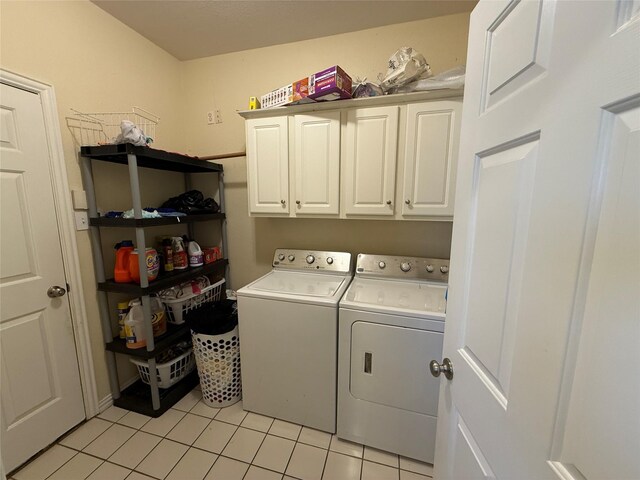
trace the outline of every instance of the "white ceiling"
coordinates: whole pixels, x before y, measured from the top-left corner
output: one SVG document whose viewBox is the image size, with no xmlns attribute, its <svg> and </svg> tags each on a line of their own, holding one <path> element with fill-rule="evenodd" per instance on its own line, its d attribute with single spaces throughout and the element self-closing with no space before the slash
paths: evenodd
<svg viewBox="0 0 640 480">
<path fill-rule="evenodd" d="M 180 60 L 186 60 L 327 36 L 381 26 L 471 11 L 478 0 L 416 0 L 412 1 L 362 0 L 271 0 L 253 1 L 237 0 L 233 1 L 219 0 L 91 0 L 98 6 Z"/>
</svg>

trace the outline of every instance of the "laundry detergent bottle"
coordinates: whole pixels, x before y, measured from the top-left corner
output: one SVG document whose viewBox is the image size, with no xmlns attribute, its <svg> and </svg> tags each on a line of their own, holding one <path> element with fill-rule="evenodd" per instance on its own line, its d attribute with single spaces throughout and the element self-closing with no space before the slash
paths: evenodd
<svg viewBox="0 0 640 480">
<path fill-rule="evenodd" d="M 159 271 L 159 258 L 157 252 L 154 248 L 147 248 L 145 251 L 145 261 L 147 269 L 147 276 L 148 282 L 151 282 L 157 278 Z M 139 254 L 137 248 L 129 254 L 129 273 L 132 280 L 133 281 L 139 284 L 140 282 L 139 261 L 138 256 Z"/>
<path fill-rule="evenodd" d="M 204 265 L 204 255 L 202 250 L 198 243 L 194 241 L 190 241 L 187 248 L 188 252 L 189 264 L 190 267 L 198 267 Z"/>
<path fill-rule="evenodd" d="M 130 303 L 131 307 L 124 321 L 126 340 L 126 347 L 132 349 L 141 348 L 146 346 L 146 335 L 144 323 L 144 312 L 140 300 L 135 300 Z"/>
<path fill-rule="evenodd" d="M 124 240 L 115 245 L 116 253 L 114 272 L 114 280 L 118 283 L 128 283 L 132 281 L 129 269 L 129 258 L 134 249 L 133 242 L 129 240 Z"/>
</svg>

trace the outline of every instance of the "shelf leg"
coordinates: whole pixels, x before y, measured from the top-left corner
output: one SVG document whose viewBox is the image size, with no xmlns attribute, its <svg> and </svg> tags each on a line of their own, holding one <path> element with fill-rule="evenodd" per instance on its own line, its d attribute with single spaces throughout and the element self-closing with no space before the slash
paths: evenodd
<svg viewBox="0 0 640 480">
<path fill-rule="evenodd" d="M 157 378 L 157 375 L 150 374 L 150 382 L 152 405 L 153 410 L 159 410 L 161 405 L 160 404 L 159 390 Z M 148 361 L 149 371 L 152 372 L 156 372 L 156 359 L 151 357 Z"/>
<path fill-rule="evenodd" d="M 218 175 L 219 188 L 218 189 L 218 203 L 220 208 L 220 212 L 226 214 L 225 197 L 224 177 L 224 173 L 221 171 Z M 224 258 L 229 258 L 229 245 L 227 237 L 227 222 L 226 215 L 222 222 L 221 228 L 222 230 L 222 250 Z M 226 264 L 225 271 L 226 288 L 231 288 L 230 270 L 229 263 Z"/>
<path fill-rule="evenodd" d="M 135 219 L 142 219 L 142 210 L 141 195 L 138 172 L 136 155 L 128 154 L 128 160 L 131 194 Z M 140 286 L 144 288 L 148 287 L 148 283 L 146 259 L 146 242 L 143 228 L 136 228 L 136 244 L 138 251 L 138 261 L 140 280 Z M 147 295 L 141 297 L 144 317 L 146 345 L 147 351 L 153 351 L 155 346 L 152 323 L 152 315 L 150 301 L 150 297 Z M 154 410 L 160 409 L 160 402 L 158 382 L 156 372 L 156 359 L 151 357 L 148 361 L 151 396 L 152 400 L 152 406 Z"/>
<path fill-rule="evenodd" d="M 147 345 L 147 350 L 151 351 L 155 348 L 154 341 L 152 323 L 152 316 L 150 300 L 150 296 L 146 295 L 141 297 L 145 321 L 145 334 Z M 156 372 L 156 359 L 153 358 L 148 359 L 149 373 L 149 385 L 151 390 L 152 406 L 154 410 L 158 410 L 160 407 L 160 401 L 157 375 L 153 374 Z"/>
<path fill-rule="evenodd" d="M 192 184 L 192 178 L 190 173 L 185 173 L 184 178 L 185 192 L 189 191 L 193 189 Z M 189 240 L 193 240 L 195 239 L 195 235 L 194 226 L 192 223 L 188 223 L 187 228 L 188 232 Z"/>
<path fill-rule="evenodd" d="M 106 351 L 106 363 L 109 376 L 109 380 L 112 397 L 114 400 L 120 397 L 120 388 L 115 355 L 112 351 Z M 113 337 L 110 324 L 108 304 L 106 292 L 98 292 L 98 302 L 101 320 L 107 318 L 107 321 L 102 321 L 103 336 L 106 343 L 113 341 Z"/>
<path fill-rule="evenodd" d="M 87 198 L 89 216 L 95 218 L 98 216 L 96 203 L 95 190 L 93 181 L 91 159 L 82 156 L 81 161 L 81 171 Z M 98 227 L 90 227 L 90 236 L 93 255 L 95 275 L 97 282 L 105 282 L 105 273 L 104 264 L 102 256 L 102 248 L 100 232 Z M 98 292 L 98 305 L 104 342 L 108 343 L 113 340 L 108 303 L 106 292 Z M 109 380 L 112 398 L 116 399 L 120 397 L 120 389 L 115 357 L 114 352 L 106 352 L 106 360 L 109 376 Z"/>
</svg>

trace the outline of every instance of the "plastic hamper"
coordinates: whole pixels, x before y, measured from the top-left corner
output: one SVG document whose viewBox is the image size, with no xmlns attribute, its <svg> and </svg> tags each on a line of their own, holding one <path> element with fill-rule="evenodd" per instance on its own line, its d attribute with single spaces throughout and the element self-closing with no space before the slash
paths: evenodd
<svg viewBox="0 0 640 480">
<path fill-rule="evenodd" d="M 193 349 L 201 385 L 202 394 L 204 403 L 212 407 L 223 407 L 232 405 L 241 399 L 240 350 L 235 302 L 224 301 L 206 304 L 194 311 L 190 315 Z"/>
</svg>

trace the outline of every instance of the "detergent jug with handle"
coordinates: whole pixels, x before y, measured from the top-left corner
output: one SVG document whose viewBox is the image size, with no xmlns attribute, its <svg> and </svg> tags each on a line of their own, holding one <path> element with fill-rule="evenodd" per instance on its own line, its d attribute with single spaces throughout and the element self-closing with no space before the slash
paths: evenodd
<svg viewBox="0 0 640 480">
<path fill-rule="evenodd" d="M 132 280 L 129 270 L 129 258 L 131 253 L 134 249 L 132 240 L 124 240 L 115 245 L 116 253 L 114 272 L 114 280 L 118 283 L 130 283 Z"/>
<path fill-rule="evenodd" d="M 126 317 L 124 322 L 126 338 L 126 347 L 132 349 L 141 348 L 146 346 L 146 335 L 144 323 L 144 312 L 140 300 L 135 300 L 130 303 L 131 307 Z"/>
<path fill-rule="evenodd" d="M 147 277 L 149 282 L 155 280 L 159 272 L 159 258 L 157 252 L 154 248 L 147 248 L 145 252 L 145 261 L 147 268 Z M 138 250 L 136 249 L 129 254 L 129 273 L 133 282 L 140 283 L 139 265 L 138 254 Z"/>
</svg>

